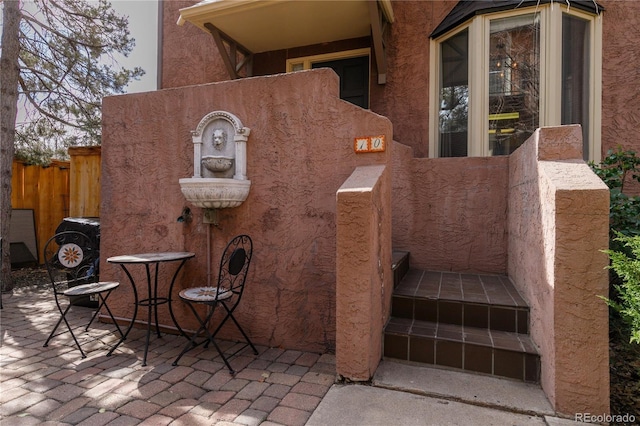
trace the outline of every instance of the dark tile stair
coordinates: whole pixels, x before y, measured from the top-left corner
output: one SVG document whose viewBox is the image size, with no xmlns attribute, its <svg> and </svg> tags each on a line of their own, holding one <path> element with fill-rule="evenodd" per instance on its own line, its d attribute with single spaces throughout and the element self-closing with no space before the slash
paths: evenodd
<svg viewBox="0 0 640 426">
<path fill-rule="evenodd" d="M 540 358 L 528 333 L 529 309 L 507 276 L 425 271 L 409 268 L 409 254 L 405 252 L 393 252 L 394 288 L 391 317 L 385 328 L 384 339 L 384 357 L 449 367 L 536 383 L 540 380 Z"/>
</svg>

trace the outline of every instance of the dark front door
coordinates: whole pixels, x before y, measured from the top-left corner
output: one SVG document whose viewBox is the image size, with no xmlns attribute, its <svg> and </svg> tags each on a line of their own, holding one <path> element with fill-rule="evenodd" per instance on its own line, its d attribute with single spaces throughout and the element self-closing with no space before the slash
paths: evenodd
<svg viewBox="0 0 640 426">
<path fill-rule="evenodd" d="M 327 67 L 331 68 L 337 73 L 340 78 L 340 98 L 363 108 L 368 108 L 369 81 L 369 56 L 360 57 L 330 61 L 313 63 L 312 68 L 318 68 Z"/>
</svg>

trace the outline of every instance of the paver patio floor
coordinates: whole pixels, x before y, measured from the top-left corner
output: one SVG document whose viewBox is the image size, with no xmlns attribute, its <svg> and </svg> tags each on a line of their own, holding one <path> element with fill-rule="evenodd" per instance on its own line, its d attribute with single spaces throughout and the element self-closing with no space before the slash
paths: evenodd
<svg viewBox="0 0 640 426">
<path fill-rule="evenodd" d="M 238 374 L 231 376 L 214 349 L 197 348 L 187 353 L 174 368 L 171 364 L 186 342 L 181 336 L 165 334 L 160 338 L 152 337 L 146 367 L 141 365 L 146 330 L 134 328 L 124 343 L 109 358 L 105 354 L 118 337 L 112 324 L 94 323 L 89 331 L 76 333 L 88 357 L 83 360 L 68 333 L 54 338 L 46 349 L 42 345 L 59 316 L 50 292 L 43 288 L 28 288 L 15 291 L 12 296 L 3 298 L 4 308 L 0 313 L 0 422 L 14 426 L 37 424 L 124 425 L 144 424 L 149 425 L 304 425 L 335 380 L 335 359 L 333 355 L 260 347 L 258 356 L 246 349 L 230 360 Z M 73 325 L 82 326 L 89 320 L 92 310 L 75 305 L 68 317 Z M 236 343 L 222 342 L 222 350 L 234 353 Z"/>
</svg>

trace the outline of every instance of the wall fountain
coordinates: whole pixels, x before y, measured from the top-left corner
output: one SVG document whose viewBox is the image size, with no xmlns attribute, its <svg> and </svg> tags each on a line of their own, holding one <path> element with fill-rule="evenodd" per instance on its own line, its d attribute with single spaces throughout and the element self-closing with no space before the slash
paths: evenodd
<svg viewBox="0 0 640 426">
<path fill-rule="evenodd" d="M 243 126 L 240 120 L 234 115 L 225 111 L 214 111 L 203 117 L 192 134 L 192 140 L 194 148 L 194 173 L 192 178 L 184 178 L 179 180 L 181 190 L 186 199 L 194 205 L 205 209 L 204 223 L 216 223 L 216 209 L 236 207 L 246 200 L 252 182 L 246 178 L 246 143 L 251 130 Z"/>
</svg>

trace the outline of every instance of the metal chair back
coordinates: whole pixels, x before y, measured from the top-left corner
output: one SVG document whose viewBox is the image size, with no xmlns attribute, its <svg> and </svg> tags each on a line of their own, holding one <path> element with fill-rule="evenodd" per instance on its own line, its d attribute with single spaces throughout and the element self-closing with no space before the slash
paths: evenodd
<svg viewBox="0 0 640 426">
<path fill-rule="evenodd" d="M 44 248 L 44 260 L 50 279 L 56 304 L 61 316 L 43 346 L 47 347 L 51 339 L 55 336 L 59 326 L 64 322 L 67 330 L 71 335 L 83 358 L 86 356 L 66 316 L 72 304 L 71 297 L 97 297 L 98 306 L 84 330 L 86 332 L 103 307 L 107 312 L 123 340 L 124 335 L 107 304 L 106 301 L 112 291 L 118 287 L 119 283 L 114 281 L 98 282 L 99 250 L 96 243 L 84 233 L 77 231 L 64 231 L 56 234 L 47 241 Z M 64 309 L 60 301 L 62 297 L 70 299 Z"/>
<path fill-rule="evenodd" d="M 84 233 L 77 231 L 63 231 L 50 238 L 45 245 L 44 252 L 45 263 L 56 298 L 69 288 L 78 285 L 98 282 L 99 254 L 99 247 Z"/>
<path fill-rule="evenodd" d="M 227 244 L 221 258 L 216 287 L 198 287 L 183 289 L 179 294 L 180 298 L 186 303 L 201 326 L 191 337 L 172 365 L 176 365 L 183 355 L 190 350 L 202 344 L 206 347 L 211 343 L 215 348 L 229 370 L 231 374 L 236 374 L 229 362 L 229 358 L 233 357 L 247 346 L 250 346 L 255 355 L 259 353 L 232 313 L 238 305 L 242 296 L 253 252 L 253 244 L 251 238 L 247 235 L 238 235 Z M 222 327 L 230 318 L 242 335 L 246 343 L 231 354 L 225 354 L 214 339 Z M 212 334 L 209 330 L 209 325 L 218 305 L 224 309 L 224 317 Z M 203 319 L 195 308 L 193 304 L 205 304 L 209 306 L 208 313 Z M 197 343 L 198 337 L 202 334 L 207 338 Z"/>
<path fill-rule="evenodd" d="M 230 311 L 233 311 L 239 302 L 243 292 L 252 256 L 253 248 L 253 244 L 251 238 L 247 235 L 238 235 L 231 240 L 227 245 L 221 258 L 219 270 L 217 287 L 219 297 L 225 291 L 232 292 L 231 301 L 227 296 L 225 301 Z"/>
</svg>

